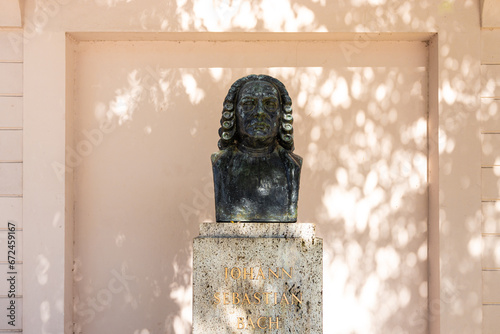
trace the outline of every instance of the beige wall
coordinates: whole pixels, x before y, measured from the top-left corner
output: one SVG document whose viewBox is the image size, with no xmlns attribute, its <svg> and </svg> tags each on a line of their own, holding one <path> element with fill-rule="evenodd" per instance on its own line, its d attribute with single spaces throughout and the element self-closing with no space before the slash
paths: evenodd
<svg viewBox="0 0 500 334">
<path fill-rule="evenodd" d="M 484 177 L 486 168 L 481 168 L 480 107 L 480 42 L 479 3 L 475 1 L 454 2 L 450 1 L 400 1 L 382 2 L 357 0 L 333 2 L 245 1 L 180 1 L 176 2 L 101 0 L 89 1 L 29 1 L 25 3 L 24 42 L 10 41 L 13 50 L 17 50 L 24 44 L 24 106 L 23 169 L 24 258 L 25 262 L 24 301 L 24 330 L 28 333 L 63 332 L 65 325 L 72 322 L 72 290 L 70 264 L 73 260 L 73 234 L 79 240 L 78 225 L 73 233 L 71 188 L 79 189 L 78 172 L 75 187 L 71 184 L 73 174 L 68 173 L 62 179 L 54 171 L 54 162 L 64 165 L 67 157 L 66 147 L 71 143 L 78 144 L 78 139 L 71 136 L 72 115 L 82 115 L 77 95 L 71 96 L 68 68 L 80 69 L 78 59 L 73 67 L 72 39 L 65 36 L 65 32 L 135 32 L 139 34 L 120 34 L 119 39 L 189 39 L 213 40 L 215 35 L 181 34 L 189 32 L 240 32 L 279 33 L 270 36 L 222 35 L 224 39 L 291 39 L 287 32 L 310 33 L 299 38 L 310 40 L 338 40 L 359 38 L 353 35 L 337 33 L 364 32 L 382 32 L 382 35 L 363 35 L 356 41 L 345 41 L 344 60 L 358 56 L 369 58 L 367 42 L 382 39 L 401 41 L 415 39 L 411 33 L 424 33 L 417 38 L 429 39 L 429 33 L 438 33 L 429 43 L 429 134 L 429 250 L 430 278 L 429 313 L 415 319 L 429 321 L 431 333 L 481 333 L 483 308 L 485 316 L 483 333 L 493 332 L 495 324 L 488 322 L 496 316 L 489 311 L 497 309 L 488 305 L 483 306 L 481 287 L 481 231 L 491 233 L 481 228 L 481 198 L 490 183 L 481 185 L 481 169 Z M 169 285 L 164 293 L 184 304 L 189 303 L 179 286 Z M 138 207 L 136 212 L 165 203 L 155 197 Z M 318 212 L 308 212 L 316 203 L 310 203 L 298 214 L 317 219 Z M 104 289 L 114 276 L 112 271 L 106 280 L 95 283 L 96 293 Z M 191 189 L 204 189 L 204 180 L 194 181 Z M 179 277 L 189 277 L 189 267 L 183 266 L 181 272 Z M 13 144 L 5 150 L 13 155 L 16 140 L 9 139 Z M 199 97 L 197 87 L 192 92 L 194 106 Z M 159 215 L 148 218 L 156 224 L 165 216 Z M 181 333 L 186 324 L 181 321 L 175 324 Z M 146 168 L 134 160 L 132 164 L 140 171 Z M 115 36 L 98 34 L 92 38 L 105 39 Z M 185 231 L 195 234 L 197 228 L 190 225 Z M 219 105 L 215 102 L 209 111 L 217 113 Z M 319 155 L 309 154 L 309 159 L 326 159 Z M 140 34 L 145 32 L 166 32 L 162 35 Z M 186 263 L 188 257 L 185 253 L 178 261 Z M 115 234 L 118 226 L 106 225 Z M 154 293 L 154 288 L 148 287 L 143 293 Z M 114 131 L 106 142 L 121 133 Z M 193 205 L 186 191 L 184 200 Z M 482 272 L 487 287 L 488 272 Z M 361 272 L 350 269 L 350 277 Z M 303 147 L 307 153 L 310 148 L 304 141 Z M 106 265 L 111 271 L 117 262 Z M 301 192 L 301 202 L 308 196 Z M 306 189 L 307 194 L 314 194 L 314 190 Z M 123 89 L 131 88 L 129 80 Z M 207 137 L 215 135 L 206 129 Z M 98 154 L 96 149 L 88 161 Z M 146 328 L 136 327 L 137 333 Z M 176 262 L 164 261 L 167 266 Z M 144 192 L 145 199 L 152 194 Z M 110 95 L 102 101 L 109 102 Z"/>
</svg>

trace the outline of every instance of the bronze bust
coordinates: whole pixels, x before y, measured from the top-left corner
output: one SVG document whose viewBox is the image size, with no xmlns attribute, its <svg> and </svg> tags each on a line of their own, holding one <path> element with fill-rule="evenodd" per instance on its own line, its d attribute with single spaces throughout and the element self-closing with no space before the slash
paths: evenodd
<svg viewBox="0 0 500 334">
<path fill-rule="evenodd" d="M 295 222 L 297 218 L 297 205 L 302 158 L 294 154 L 293 131 L 292 102 L 285 87 L 278 79 L 265 75 L 250 75 L 240 79 L 233 83 L 224 101 L 221 122 L 219 146 L 220 151 L 211 155 L 215 192 L 216 218 L 217 222 Z"/>
</svg>

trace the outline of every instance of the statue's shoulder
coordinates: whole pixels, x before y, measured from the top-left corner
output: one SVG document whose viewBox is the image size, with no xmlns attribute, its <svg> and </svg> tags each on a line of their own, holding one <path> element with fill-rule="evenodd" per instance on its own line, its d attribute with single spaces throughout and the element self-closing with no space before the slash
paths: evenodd
<svg viewBox="0 0 500 334">
<path fill-rule="evenodd" d="M 218 165 L 222 162 L 232 157 L 233 153 L 233 150 L 229 149 L 224 149 L 226 150 L 221 150 L 212 154 L 211 157 L 212 165 Z"/>
<path fill-rule="evenodd" d="M 300 169 L 301 168 L 303 159 L 300 156 L 293 153 L 285 149 L 280 146 L 279 149 L 280 156 L 288 161 L 288 163 L 289 163 L 296 168 Z"/>
<path fill-rule="evenodd" d="M 290 159 L 292 159 L 297 166 L 298 167 L 300 168 L 302 165 L 303 158 L 298 155 L 294 154 L 295 153 L 288 152 Z"/>
</svg>

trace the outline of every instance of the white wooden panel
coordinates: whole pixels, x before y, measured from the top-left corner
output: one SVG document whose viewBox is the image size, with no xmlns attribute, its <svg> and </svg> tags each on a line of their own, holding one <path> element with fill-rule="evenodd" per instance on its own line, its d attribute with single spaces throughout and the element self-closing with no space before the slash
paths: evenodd
<svg viewBox="0 0 500 334">
<path fill-rule="evenodd" d="M 482 233 L 500 233 L 500 200 L 495 202 L 482 202 Z"/>
<path fill-rule="evenodd" d="M 496 236 L 483 236 L 483 268 L 484 269 L 500 268 L 500 237 Z"/>
<path fill-rule="evenodd" d="M 500 271 L 483 271 L 483 303 L 500 303 Z"/>
<path fill-rule="evenodd" d="M 7 127 L 22 127 L 23 123 L 23 102 L 22 97 L 13 97 L 9 96 L 5 97 L 0 96 L 0 128 Z"/>
<path fill-rule="evenodd" d="M 23 90 L 23 73 L 22 71 L 23 67 L 23 63 L 0 63 L 0 94 L 22 94 Z"/>
<path fill-rule="evenodd" d="M 11 244 L 15 246 L 14 248 L 15 254 L 9 254 L 14 257 L 10 258 L 16 261 L 13 270 L 17 272 L 20 268 L 20 264 L 16 262 L 23 260 L 23 249 L 22 245 L 23 235 L 23 231 L 15 231 L 14 238 L 10 238 L 16 242 Z M 8 247 L 8 242 L 9 234 L 7 230 L 2 230 L 0 233 L 0 261 L 5 262 L 9 260 Z M 2 293 L 0 290 L 0 296 Z"/>
<path fill-rule="evenodd" d="M 7 228 L 8 221 L 12 221 L 16 223 L 17 228 L 22 228 L 23 221 L 22 218 L 22 198 L 8 198 L 4 197 L 4 198 L 0 197 L 0 229 Z"/>
<path fill-rule="evenodd" d="M 500 198 L 500 166 L 496 167 L 490 168 L 482 168 L 482 199 L 485 200 L 496 199 Z"/>
<path fill-rule="evenodd" d="M 500 40 L 500 30 L 481 30 L 481 62 L 484 64 L 500 64 L 500 43 L 497 42 Z"/>
<path fill-rule="evenodd" d="M 494 134 L 482 134 L 482 165 L 487 166 L 500 165 L 500 134 Z"/>
<path fill-rule="evenodd" d="M 23 276 L 23 265 L 19 263 L 16 263 L 15 268 L 15 275 L 7 274 L 9 272 L 13 272 L 9 268 L 9 264 L 3 262 L 0 266 L 0 277 L 3 279 L 0 279 L 0 296 L 8 296 L 9 292 L 15 290 L 16 296 L 22 296 L 23 292 L 22 280 Z M 8 277 L 10 276 L 15 276 L 15 278 L 12 282 L 14 286 L 12 287 L 9 281 L 3 277 Z"/>
<path fill-rule="evenodd" d="M 22 194 L 22 163 L 0 163 L 0 195 L 18 195 Z"/>
<path fill-rule="evenodd" d="M 22 329 L 22 308 L 23 298 L 16 298 L 12 299 L 6 298 L 0 298 L 0 311 L 2 316 L 0 316 L 0 329 L 6 329 L 10 330 L 15 329 Z M 7 316 L 7 308 L 9 307 L 11 299 L 15 301 L 15 319 L 14 326 L 12 326 L 7 322 L 11 320 Z"/>
<path fill-rule="evenodd" d="M 20 0 L 2 0 L 2 10 L 0 10 L 0 26 L 11 27 L 20 27 L 22 24 L 21 12 L 20 7 Z"/>
<path fill-rule="evenodd" d="M 494 28 L 500 26 L 500 0 L 482 0 L 481 26 L 484 28 Z"/>
<path fill-rule="evenodd" d="M 494 131 L 500 133 L 500 99 L 486 98 L 481 98 L 481 111 L 480 115 L 481 129 L 482 132 Z"/>
<path fill-rule="evenodd" d="M 21 12 L 21 7 L 20 0 L 2 0 L 2 10 L 0 10 L 0 26 L 7 27 L 19 27 L 22 25 Z"/>
<path fill-rule="evenodd" d="M 23 36 L 22 34 L 22 30 L 12 30 L 10 31 L 0 31 L 0 62 L 5 61 L 22 61 L 23 57 L 23 44 L 22 40 Z"/>
<path fill-rule="evenodd" d="M 487 97 L 500 96 L 500 65 L 481 65 L 481 86 L 482 90 L 481 97 Z"/>
<path fill-rule="evenodd" d="M 22 131 L 16 130 L 0 130 L 0 162 L 5 161 L 22 161 Z"/>
<path fill-rule="evenodd" d="M 484 305 L 483 308 L 483 334 L 496 334 L 500 333 L 500 305 Z"/>
</svg>

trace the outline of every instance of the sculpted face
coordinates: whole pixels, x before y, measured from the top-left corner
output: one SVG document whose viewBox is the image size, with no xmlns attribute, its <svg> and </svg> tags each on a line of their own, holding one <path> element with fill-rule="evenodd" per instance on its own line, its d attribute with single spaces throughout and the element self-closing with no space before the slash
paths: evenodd
<svg viewBox="0 0 500 334">
<path fill-rule="evenodd" d="M 241 88 L 238 101 L 236 107 L 236 122 L 240 141 L 245 146 L 253 148 L 260 148 L 270 146 L 278 136 L 278 130 L 280 121 L 281 111 L 278 90 L 271 84 L 265 81 L 253 81 L 247 83 Z"/>
</svg>

